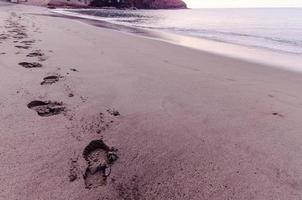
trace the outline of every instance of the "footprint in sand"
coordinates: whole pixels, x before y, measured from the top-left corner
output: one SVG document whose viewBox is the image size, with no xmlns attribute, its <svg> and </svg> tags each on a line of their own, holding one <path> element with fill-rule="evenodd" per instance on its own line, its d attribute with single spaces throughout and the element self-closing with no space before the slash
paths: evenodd
<svg viewBox="0 0 302 200">
<path fill-rule="evenodd" d="M 21 39 L 19 40 L 23 39 L 28 38 L 28 37 L 26 33 L 18 32 L 20 33 L 18 33 L 12 37 L 15 39 Z"/>
<path fill-rule="evenodd" d="M 25 68 L 41 68 L 42 66 L 42 64 L 35 62 L 30 62 L 32 63 L 28 62 L 22 62 L 18 64 Z"/>
<path fill-rule="evenodd" d="M 9 38 L 9 35 L 5 34 L 0 34 L 0 40 L 5 40 Z"/>
<path fill-rule="evenodd" d="M 76 72 L 80 72 L 78 70 L 74 68 L 70 68 L 70 70 Z"/>
<path fill-rule="evenodd" d="M 59 79 L 62 77 L 54 75 L 52 76 L 48 76 L 42 79 L 44 80 L 41 82 L 41 85 L 49 85 L 59 81 Z"/>
<path fill-rule="evenodd" d="M 277 116 L 283 118 L 285 116 L 277 112 L 273 112 L 275 113 L 272 113 L 272 115 Z"/>
<path fill-rule="evenodd" d="M 111 166 L 118 158 L 118 157 L 116 153 L 117 150 L 108 146 L 101 140 L 94 140 L 90 142 L 90 143 L 84 150 L 83 152 L 83 156 L 87 163 L 87 167 L 83 177 L 85 182 L 86 189 L 90 189 L 105 185 L 107 177 L 110 175 L 111 171 Z"/>
<path fill-rule="evenodd" d="M 34 44 L 35 42 L 35 40 L 27 40 L 19 42 L 21 43 L 28 46 Z"/>
<path fill-rule="evenodd" d="M 44 53 L 40 50 L 36 50 L 34 51 L 33 51 L 26 56 L 29 57 L 38 57 L 39 61 L 44 61 L 48 58 L 46 58 Z"/>
<path fill-rule="evenodd" d="M 60 114 L 61 113 L 65 110 L 65 107 L 64 107 L 62 102 L 58 102 L 44 101 L 31 101 L 27 106 L 28 108 L 33 110 L 36 111 L 38 115 L 43 117 L 47 117 Z"/>
<path fill-rule="evenodd" d="M 41 50 L 36 50 L 32 52 L 27 55 L 27 57 L 40 57 L 44 56 L 44 52 L 43 54 Z"/>
<path fill-rule="evenodd" d="M 29 46 L 16 45 L 15 47 L 21 49 L 29 49 L 31 47 Z"/>
<path fill-rule="evenodd" d="M 120 115 L 119 111 L 118 111 L 114 109 L 107 109 L 107 111 L 110 115 L 115 116 L 119 116 Z"/>
</svg>

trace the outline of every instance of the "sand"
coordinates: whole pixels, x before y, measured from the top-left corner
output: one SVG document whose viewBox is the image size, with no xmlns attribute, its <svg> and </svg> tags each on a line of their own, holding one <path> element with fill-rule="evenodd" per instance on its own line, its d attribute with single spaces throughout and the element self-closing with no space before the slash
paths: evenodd
<svg viewBox="0 0 302 200">
<path fill-rule="evenodd" d="M 0 6 L 0 35 L 0 59 L 0 200 L 35 200 L 162 199 L 197 199 L 223 200 L 262 199 L 302 199 L 302 122 L 302 80 L 300 74 L 216 55 L 134 35 L 97 27 L 74 20 L 40 15 L 49 13 L 49 9 L 22 5 Z"/>
</svg>

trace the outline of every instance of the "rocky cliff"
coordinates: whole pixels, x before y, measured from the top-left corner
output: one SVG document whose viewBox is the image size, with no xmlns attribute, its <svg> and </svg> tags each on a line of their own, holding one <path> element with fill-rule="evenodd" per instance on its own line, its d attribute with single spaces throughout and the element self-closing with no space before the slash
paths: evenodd
<svg viewBox="0 0 302 200">
<path fill-rule="evenodd" d="M 148 2 L 149 8 L 154 9 L 167 9 L 171 8 L 178 9 L 182 9 L 187 8 L 187 6 L 185 2 L 181 0 L 149 0 L 149 4 Z"/>
<path fill-rule="evenodd" d="M 139 2 L 138 6 L 136 6 L 137 8 L 152 9 L 174 9 L 185 8 L 187 7 L 185 3 L 181 0 L 136 0 L 137 3 L 137 1 Z"/>
<path fill-rule="evenodd" d="M 186 3 L 181 0 L 93 0 L 91 4 L 92 6 L 103 7 L 105 6 L 121 8 L 129 8 L 131 7 L 141 9 L 180 9 L 187 8 Z"/>
</svg>

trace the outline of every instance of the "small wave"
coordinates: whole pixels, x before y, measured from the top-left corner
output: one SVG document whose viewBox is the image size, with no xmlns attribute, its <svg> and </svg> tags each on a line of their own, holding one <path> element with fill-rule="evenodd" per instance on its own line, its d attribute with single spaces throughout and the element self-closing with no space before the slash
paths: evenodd
<svg viewBox="0 0 302 200">
<path fill-rule="evenodd" d="M 261 39 L 269 40 L 271 41 L 283 43 L 295 45 L 302 47 L 302 41 L 300 40 L 288 40 L 280 38 L 274 37 L 270 37 L 266 36 L 249 34 L 243 33 L 230 32 L 224 31 L 211 30 L 203 29 L 194 29 L 190 28 L 190 29 L 185 28 L 167 27 L 160 27 L 148 26 L 144 26 L 142 27 L 153 29 L 158 29 L 170 31 L 175 32 L 191 33 L 202 34 L 206 34 L 215 36 L 220 35 L 224 36 L 228 35 L 230 36 L 245 37 Z"/>
<path fill-rule="evenodd" d="M 165 31 L 173 33 L 177 33 L 183 35 L 198 37 L 205 39 L 214 40 L 214 41 L 230 43 L 240 45 L 253 47 L 262 48 L 274 51 L 295 54 L 302 54 L 302 41 L 298 40 L 288 40 L 280 38 L 249 34 L 232 32 L 212 30 L 200 29 L 185 28 L 167 27 L 145 26 L 138 26 L 138 27 Z M 254 43 L 258 42 L 258 44 Z"/>
</svg>

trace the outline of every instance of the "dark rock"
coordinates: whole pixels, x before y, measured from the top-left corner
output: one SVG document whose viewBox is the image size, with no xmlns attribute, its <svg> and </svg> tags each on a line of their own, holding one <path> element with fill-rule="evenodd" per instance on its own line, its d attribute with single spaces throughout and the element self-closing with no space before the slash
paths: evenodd
<svg viewBox="0 0 302 200">
<path fill-rule="evenodd" d="M 186 3 L 181 0 L 144 0 L 144 8 L 151 9 L 182 9 L 187 8 L 187 7 Z"/>
<path fill-rule="evenodd" d="M 129 8 L 134 9 L 132 8 L 145 9 L 183 9 L 187 8 L 187 6 L 185 2 L 181 0 L 120 0 L 122 1 L 114 0 L 93 0 L 91 4 L 92 6 L 103 7 L 108 7 L 125 8 Z"/>
</svg>

